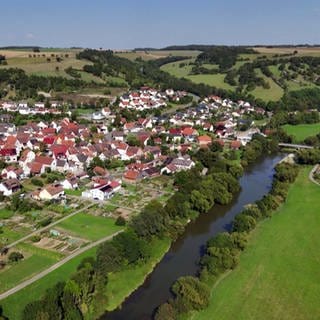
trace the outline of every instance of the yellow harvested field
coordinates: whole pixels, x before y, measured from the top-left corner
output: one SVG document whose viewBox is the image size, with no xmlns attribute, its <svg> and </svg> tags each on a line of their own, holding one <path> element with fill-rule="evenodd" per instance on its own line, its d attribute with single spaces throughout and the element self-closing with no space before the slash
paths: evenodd
<svg viewBox="0 0 320 320">
<path fill-rule="evenodd" d="M 290 47 L 292 48 L 286 47 L 255 47 L 254 50 L 260 53 L 265 54 L 289 54 L 295 52 L 293 51 L 298 51 L 299 56 L 300 55 L 319 55 L 320 57 L 320 47 Z"/>
</svg>

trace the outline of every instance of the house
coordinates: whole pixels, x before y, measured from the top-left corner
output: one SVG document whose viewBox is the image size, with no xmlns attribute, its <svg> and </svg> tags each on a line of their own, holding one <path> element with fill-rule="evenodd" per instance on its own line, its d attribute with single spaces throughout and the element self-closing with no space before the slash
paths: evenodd
<svg viewBox="0 0 320 320">
<path fill-rule="evenodd" d="M 68 160 L 58 159 L 57 158 L 56 164 L 56 168 L 55 170 L 59 172 L 63 173 L 67 171 L 69 171 L 70 166 L 69 165 L 67 161 Z"/>
<path fill-rule="evenodd" d="M 230 145 L 231 149 L 238 150 L 241 146 L 242 145 L 241 141 L 235 140 L 233 141 L 232 141 Z"/>
<path fill-rule="evenodd" d="M 121 185 L 117 180 L 116 182 L 115 180 L 110 183 L 101 185 L 90 190 L 89 190 L 82 192 L 82 197 L 90 199 L 102 201 L 106 199 L 110 199 L 113 195 L 121 189 Z"/>
<path fill-rule="evenodd" d="M 238 141 L 240 141 L 243 146 L 244 146 L 249 142 L 251 141 L 254 134 L 260 133 L 260 130 L 258 129 L 249 129 L 245 131 L 241 131 L 237 133 L 236 137 Z"/>
<path fill-rule="evenodd" d="M 5 196 L 10 196 L 21 189 L 21 185 L 19 181 L 16 179 L 7 179 L 0 183 L 0 192 Z"/>
<path fill-rule="evenodd" d="M 39 192 L 37 196 L 36 192 L 34 198 L 40 200 L 45 200 L 43 201 L 50 200 L 56 200 L 61 199 L 64 197 L 65 193 L 62 186 L 59 184 L 52 184 L 45 187 Z"/>
<path fill-rule="evenodd" d="M 189 156 L 187 155 L 173 159 L 168 159 L 164 168 L 161 169 L 161 174 L 169 174 L 177 172 L 184 170 L 189 170 L 193 167 L 195 166 L 195 162 L 191 160 Z"/>
<path fill-rule="evenodd" d="M 130 183 L 135 183 L 142 179 L 143 177 L 142 173 L 138 171 L 133 170 L 129 170 L 124 173 L 123 178 L 124 181 Z"/>
<path fill-rule="evenodd" d="M 212 143 L 212 138 L 210 136 L 206 135 L 201 135 L 203 136 L 198 136 L 198 142 L 201 148 L 201 146 L 207 146 Z"/>
<path fill-rule="evenodd" d="M 78 188 L 78 179 L 75 177 L 70 177 L 72 178 L 65 179 L 65 180 L 61 182 L 61 187 L 62 185 L 63 189 L 72 190 L 74 190 Z"/>
<path fill-rule="evenodd" d="M 17 162 L 17 155 L 16 148 L 12 148 L 14 147 L 10 148 L 4 148 L 0 150 L 0 156 L 5 162 L 9 163 L 13 162 Z"/>
<path fill-rule="evenodd" d="M 41 156 L 36 156 L 34 160 L 35 163 L 39 163 L 45 168 L 50 168 L 51 170 L 55 170 L 56 166 L 56 159 L 47 156 L 43 156 L 39 155 Z"/>
<path fill-rule="evenodd" d="M 2 176 L 7 178 L 8 179 L 17 179 L 19 180 L 25 178 L 24 172 L 23 169 L 11 166 L 8 167 L 3 169 L 1 173 Z"/>
</svg>

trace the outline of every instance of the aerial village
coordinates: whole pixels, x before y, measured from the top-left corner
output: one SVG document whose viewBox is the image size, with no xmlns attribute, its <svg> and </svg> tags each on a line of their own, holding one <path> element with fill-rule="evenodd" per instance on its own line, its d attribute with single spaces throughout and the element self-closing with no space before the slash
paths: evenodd
<svg viewBox="0 0 320 320">
<path fill-rule="evenodd" d="M 151 200 L 156 198 L 164 202 L 173 194 L 174 190 L 172 175 L 182 170 L 189 170 L 196 164 L 189 155 L 201 148 L 208 148 L 213 143 L 217 143 L 226 149 L 239 150 L 249 142 L 253 135 L 260 132 L 254 121 L 248 121 L 248 115 L 262 117 L 272 116 L 263 109 L 251 106 L 248 102 L 242 101 L 235 102 L 215 96 L 210 96 L 202 100 L 188 104 L 174 112 L 161 112 L 168 109 L 168 102 L 176 102 L 190 95 L 186 92 L 168 89 L 162 93 L 152 88 L 144 87 L 139 90 L 127 92 L 119 97 L 112 107 L 107 105 L 91 114 L 89 120 L 91 125 L 78 123 L 69 117 L 49 121 L 29 122 L 25 125 L 15 126 L 12 122 L 14 114 L 29 115 L 61 114 L 60 102 L 51 102 L 49 106 L 40 102 L 33 105 L 7 101 L 0 102 L 0 150 L 1 170 L 0 195 L 3 201 L 17 194 L 20 207 L 25 200 L 35 208 L 43 208 L 42 212 L 28 219 L 24 216 L 15 215 L 5 222 L 5 227 L 16 231 L 22 228 L 31 231 L 56 221 L 68 213 L 88 207 L 93 208 L 93 214 L 116 218 L 120 216 L 126 220 L 133 214 L 137 213 Z M 51 228 L 46 235 L 46 249 L 51 237 L 55 237 L 54 246 L 75 249 L 83 244 L 63 246 L 56 238 L 64 239 L 58 228 Z M 137 121 L 129 121 L 124 117 L 119 118 L 115 111 L 125 109 L 138 112 L 145 111 L 149 112 L 146 117 L 139 117 Z"/>
</svg>

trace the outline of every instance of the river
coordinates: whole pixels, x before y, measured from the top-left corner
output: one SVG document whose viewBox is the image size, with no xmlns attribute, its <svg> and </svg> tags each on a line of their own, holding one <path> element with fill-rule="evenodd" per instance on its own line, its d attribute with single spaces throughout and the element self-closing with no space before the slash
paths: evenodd
<svg viewBox="0 0 320 320">
<path fill-rule="evenodd" d="M 207 240 L 218 233 L 231 229 L 231 223 L 236 215 L 241 211 L 244 205 L 254 202 L 268 193 L 271 187 L 274 166 L 284 157 L 280 155 L 277 156 L 267 157 L 257 162 L 253 165 L 247 168 L 242 178 L 240 179 L 241 191 L 235 195 L 232 202 L 228 205 L 224 206 L 216 205 L 206 214 L 202 214 L 193 222 L 188 225 L 183 233 L 172 245 L 170 249 L 153 271 L 147 278 L 143 285 L 140 287 L 126 299 L 121 308 L 109 313 L 103 315 L 99 320 L 142 320 L 151 319 L 157 307 L 171 297 L 170 288 L 177 278 L 187 275 L 195 275 L 199 269 L 198 265 L 199 259 L 203 254 Z"/>
</svg>

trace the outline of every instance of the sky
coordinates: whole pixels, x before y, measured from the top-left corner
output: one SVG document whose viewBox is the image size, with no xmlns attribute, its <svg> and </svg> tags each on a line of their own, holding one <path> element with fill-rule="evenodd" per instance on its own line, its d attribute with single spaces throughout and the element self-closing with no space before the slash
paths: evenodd
<svg viewBox="0 0 320 320">
<path fill-rule="evenodd" d="M 320 0 L 193 0 L 85 0 L 56 0 L 52 1 L 38 0 L 11 0 L 2 2 L 0 12 L 0 46 L 17 45 L 37 45 L 47 47 L 70 47 L 74 46 L 95 48 L 128 49 L 147 47 L 161 48 L 169 45 L 186 44 L 224 44 L 228 45 L 283 44 L 320 44 Z"/>
</svg>

